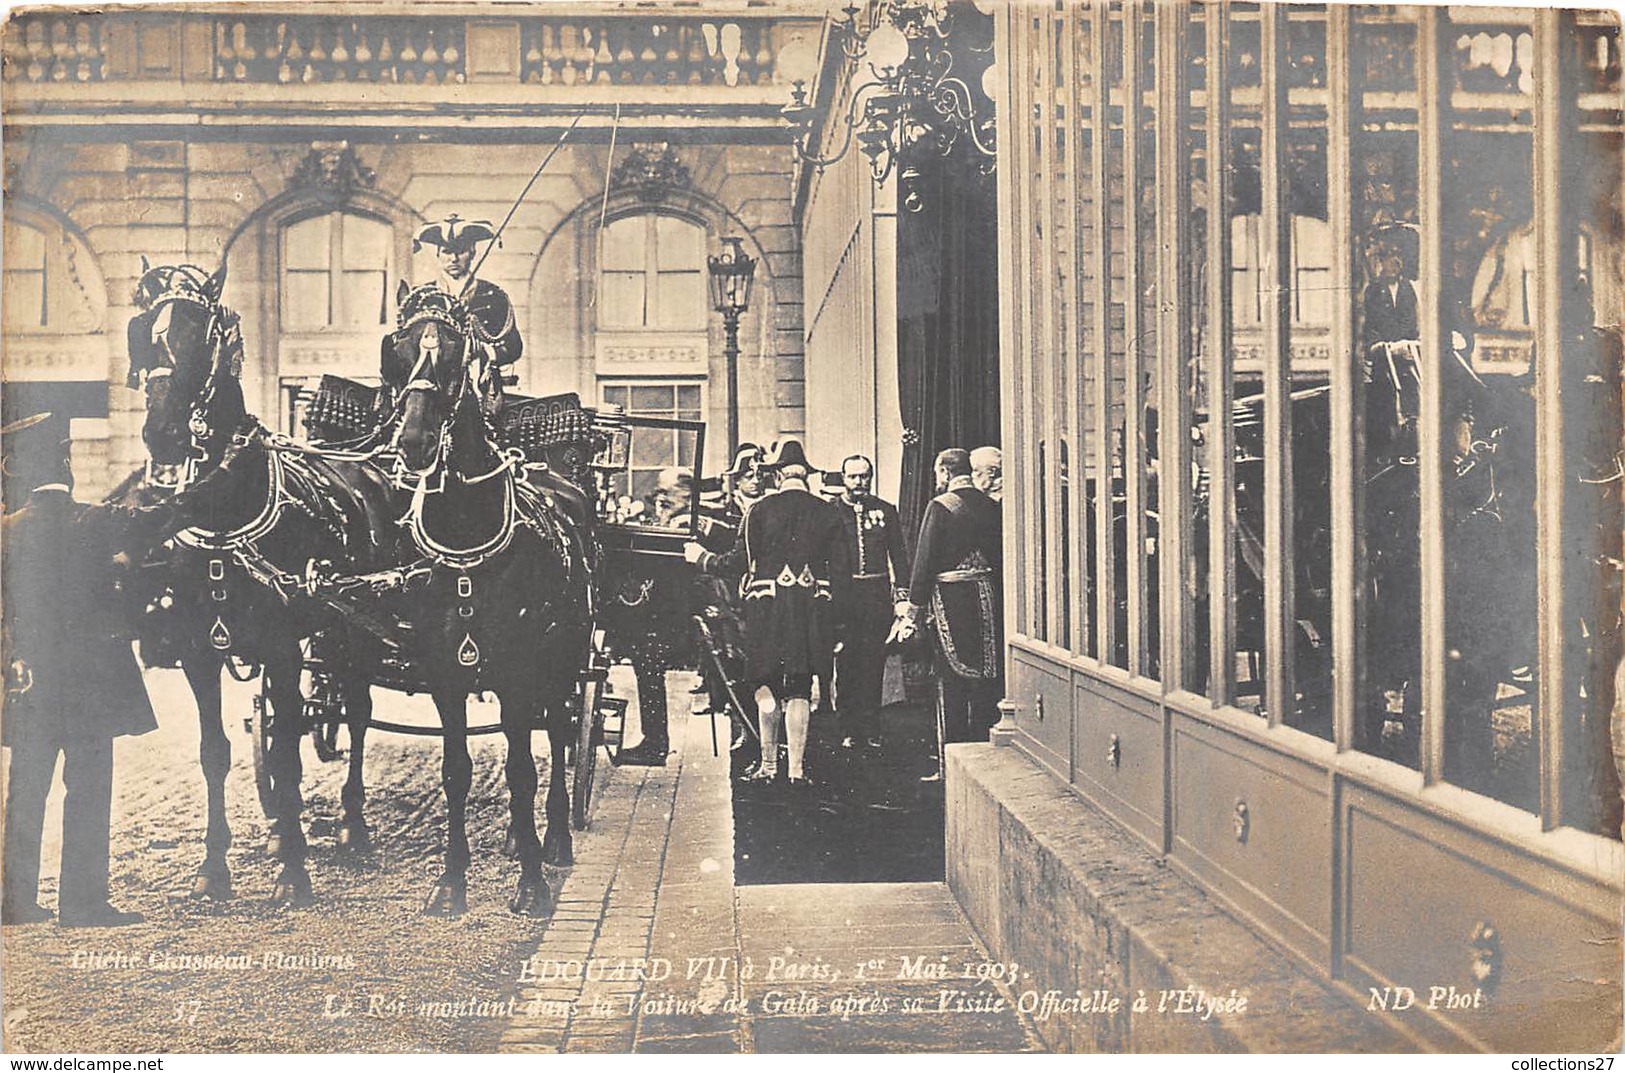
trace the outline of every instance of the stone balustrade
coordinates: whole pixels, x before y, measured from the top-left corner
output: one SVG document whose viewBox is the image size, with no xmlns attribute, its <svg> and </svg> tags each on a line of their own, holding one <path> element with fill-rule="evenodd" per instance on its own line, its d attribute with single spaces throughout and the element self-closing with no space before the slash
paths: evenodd
<svg viewBox="0 0 1625 1073">
<path fill-rule="evenodd" d="M 106 44 L 102 34 L 103 18 L 73 13 L 47 13 L 18 16 L 4 32 L 4 48 L 0 60 L 0 70 L 7 81 L 23 81 L 36 83 L 101 81 L 105 76 Z"/>
<path fill-rule="evenodd" d="M 465 82 L 465 20 L 441 18 L 378 18 L 362 19 L 261 16 L 216 19 L 213 77 L 215 81 L 289 84 L 374 82 L 434 85 Z"/>
<path fill-rule="evenodd" d="M 522 81 L 531 84 L 669 84 L 737 86 L 768 83 L 772 80 L 774 55 L 766 22 L 686 20 L 590 20 L 530 19 L 521 24 Z"/>
<path fill-rule="evenodd" d="M 353 84 L 438 85 L 477 82 L 552 86 L 647 85 L 732 88 L 773 85 L 778 45 L 786 26 L 816 27 L 817 19 L 786 19 L 772 15 L 667 17 L 653 13 L 502 18 L 495 7 L 490 17 L 406 16 L 347 16 L 249 12 L 112 12 L 62 15 L 46 11 L 17 16 L 5 30 L 4 78 L 11 82 L 171 81 L 274 85 Z"/>
</svg>

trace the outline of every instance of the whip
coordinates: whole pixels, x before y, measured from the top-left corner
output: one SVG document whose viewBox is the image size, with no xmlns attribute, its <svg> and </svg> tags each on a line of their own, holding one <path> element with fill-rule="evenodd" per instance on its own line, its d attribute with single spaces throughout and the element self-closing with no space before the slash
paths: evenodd
<svg viewBox="0 0 1625 1073">
<path fill-rule="evenodd" d="M 480 268 L 493 249 L 500 244 L 500 237 L 535 183 L 571 133 L 579 123 L 585 113 L 578 113 L 540 164 L 518 196 L 500 225 L 496 229 L 493 238 L 469 274 L 470 278 L 477 277 Z"/>
</svg>

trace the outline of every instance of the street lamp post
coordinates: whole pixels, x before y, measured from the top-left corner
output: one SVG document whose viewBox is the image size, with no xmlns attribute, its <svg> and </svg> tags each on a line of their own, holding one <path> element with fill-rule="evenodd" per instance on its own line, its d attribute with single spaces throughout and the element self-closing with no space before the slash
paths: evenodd
<svg viewBox="0 0 1625 1073">
<path fill-rule="evenodd" d="M 722 253 L 708 257 L 709 282 L 713 308 L 724 316 L 728 406 L 727 417 L 728 458 L 731 459 L 739 444 L 738 362 L 739 355 L 738 330 L 740 316 L 748 310 L 750 294 L 757 260 L 744 253 L 742 239 L 735 236 L 724 236 Z"/>
</svg>

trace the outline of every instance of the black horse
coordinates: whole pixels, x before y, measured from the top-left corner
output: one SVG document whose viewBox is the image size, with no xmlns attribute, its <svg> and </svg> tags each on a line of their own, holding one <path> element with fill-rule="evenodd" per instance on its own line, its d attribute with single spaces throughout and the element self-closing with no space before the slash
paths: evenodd
<svg viewBox="0 0 1625 1073">
<path fill-rule="evenodd" d="M 574 862 L 565 771 L 577 681 L 588 660 L 592 618 L 592 534 L 578 521 L 566 490 L 542 476 L 523 481 L 523 455 L 503 448 L 482 406 L 466 326 L 468 313 L 460 302 L 431 286 L 410 290 L 402 285 L 398 329 L 385 342 L 382 373 L 399 395 L 390 436 L 398 454 L 392 479 L 410 494 L 398 560 L 405 571 L 427 577 L 410 591 L 391 594 L 394 613 L 410 626 L 410 658 L 433 696 L 444 730 L 442 780 L 449 810 L 445 867 L 428 898 L 425 912 L 452 916 L 466 909 L 466 872 L 470 857 L 464 813 L 471 779 L 467 711 L 468 693 L 490 691 L 498 697 L 507 750 L 506 773 L 510 794 L 510 836 L 522 870 L 510 907 L 515 913 L 546 915 L 552 899 L 540 865 Z M 537 778 L 531 750 L 531 732 L 547 729 L 551 753 L 546 839 L 538 842 L 534 809 Z"/>
<path fill-rule="evenodd" d="M 233 893 L 226 855 L 231 839 L 223 797 L 231 750 L 222 725 L 221 670 L 233 659 L 262 667 L 276 732 L 270 740 L 272 851 L 283 863 L 273 897 L 298 905 L 312 901 L 301 815 L 299 734 L 301 639 L 322 628 L 349 628 L 331 601 L 317 599 L 309 582 L 316 561 L 362 570 L 385 564 L 392 541 L 389 487 L 379 474 L 363 466 L 319 458 L 282 443 L 247 412 L 239 380 L 243 346 L 237 317 L 220 303 L 226 267 L 211 275 L 193 266 L 145 266 L 135 297 L 141 311 L 130 322 L 131 387 L 145 381 L 147 412 L 142 434 L 150 457 L 147 479 L 127 481 L 120 494 L 137 501 L 154 498 L 154 484 L 168 488 L 185 524 L 157 565 L 168 594 L 167 643 L 175 653 L 196 698 L 201 728 L 200 756 L 208 791 L 206 852 L 191 893 L 198 897 L 227 898 Z M 360 775 L 360 726 L 352 725 L 355 763 L 344 793 L 340 845 L 365 842 Z"/>
</svg>

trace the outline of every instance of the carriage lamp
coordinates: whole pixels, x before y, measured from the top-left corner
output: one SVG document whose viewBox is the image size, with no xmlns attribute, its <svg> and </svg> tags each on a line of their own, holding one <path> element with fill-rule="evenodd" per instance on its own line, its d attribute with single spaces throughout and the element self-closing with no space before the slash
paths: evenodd
<svg viewBox="0 0 1625 1073">
<path fill-rule="evenodd" d="M 747 311 L 757 261 L 744 252 L 742 239 L 736 236 L 724 236 L 722 253 L 707 257 L 712 307 L 724 317 L 728 409 L 727 414 L 727 432 L 728 458 L 732 457 L 739 443 L 738 364 L 739 353 L 738 330 L 740 316 Z"/>
</svg>

